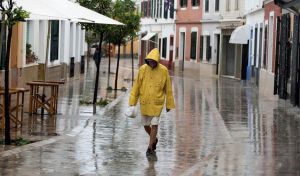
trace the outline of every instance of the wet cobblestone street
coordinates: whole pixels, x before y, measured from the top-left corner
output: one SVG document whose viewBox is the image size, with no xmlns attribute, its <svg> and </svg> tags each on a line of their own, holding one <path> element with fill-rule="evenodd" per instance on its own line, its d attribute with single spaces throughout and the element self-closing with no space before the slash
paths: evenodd
<svg viewBox="0 0 300 176">
<path fill-rule="evenodd" d="M 98 111 L 96 115 L 92 116 L 90 107 L 79 107 L 79 100 L 83 95 L 90 96 L 93 89 L 92 79 L 88 79 L 78 84 L 83 84 L 78 93 L 74 94 L 67 90 L 62 90 L 64 96 L 68 91 L 69 98 L 62 97 L 59 111 L 63 114 L 56 124 L 56 130 L 61 129 L 60 136 L 54 137 L 52 142 L 30 147 L 20 147 L 20 151 L 13 153 L 6 151 L 0 152 L 0 175 L 15 175 L 19 176 L 36 175 L 50 176 L 57 175 L 69 176 L 78 175 L 110 175 L 115 176 L 124 175 L 171 175 L 219 175 L 223 176 L 231 175 L 238 176 L 245 175 L 254 176 L 259 175 L 263 176 L 270 175 L 300 175 L 300 126 L 299 109 L 290 107 L 285 101 L 279 101 L 259 94 L 257 89 L 252 88 L 248 83 L 227 78 L 204 77 L 187 72 L 183 75 L 176 72 L 172 78 L 176 109 L 168 113 L 162 112 L 158 136 L 159 140 L 156 155 L 148 159 L 145 154 L 147 147 L 148 137 L 139 121 L 139 117 L 133 119 L 125 117 L 124 113 L 127 107 L 129 92 L 123 93 L 107 108 Z M 122 75 L 120 84 L 129 87 L 131 83 L 124 82 L 124 78 L 130 78 L 130 70 L 124 62 Z M 108 84 L 102 83 L 104 90 Z M 65 128 L 66 124 L 70 125 L 67 131 Z M 100 96 L 106 96 L 103 90 Z M 67 122 L 63 122 L 64 116 Z M 89 74 L 93 74 L 92 69 Z"/>
</svg>

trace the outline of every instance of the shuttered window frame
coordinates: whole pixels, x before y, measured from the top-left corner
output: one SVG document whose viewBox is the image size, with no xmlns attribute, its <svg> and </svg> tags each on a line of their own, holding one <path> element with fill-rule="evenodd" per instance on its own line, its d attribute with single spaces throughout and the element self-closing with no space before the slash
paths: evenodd
<svg viewBox="0 0 300 176">
<path fill-rule="evenodd" d="M 196 53 L 197 43 L 197 32 L 193 31 L 195 32 L 191 32 L 191 39 L 190 54 L 190 58 L 194 60 L 196 59 L 197 51 Z"/>
</svg>

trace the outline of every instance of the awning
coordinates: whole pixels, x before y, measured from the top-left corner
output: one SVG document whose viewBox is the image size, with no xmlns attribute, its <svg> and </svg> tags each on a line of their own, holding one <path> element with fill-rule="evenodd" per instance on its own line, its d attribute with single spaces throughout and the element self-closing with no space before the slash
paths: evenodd
<svg viewBox="0 0 300 176">
<path fill-rule="evenodd" d="M 100 24 L 104 24 L 123 25 L 123 24 L 115 20 L 100 14 L 96 12 L 84 7 L 79 5 L 79 4 L 71 2 L 67 0 L 39 0 L 38 4 L 36 0 L 16 0 L 17 6 L 22 6 L 24 10 L 28 11 L 30 14 L 30 18 L 28 18 L 33 20 L 38 19 L 47 19 L 47 16 L 50 20 L 52 19 L 65 20 L 69 20 L 78 22 L 95 23 Z"/>
<path fill-rule="evenodd" d="M 298 0 L 274 0 L 275 4 L 285 9 L 289 10 L 293 13 L 299 14 L 300 12 L 300 1 Z"/>
<path fill-rule="evenodd" d="M 232 32 L 229 43 L 238 44 L 247 44 L 249 39 L 250 39 L 250 29 L 248 25 L 243 25 L 238 27 Z"/>
<path fill-rule="evenodd" d="M 25 10 L 30 13 L 30 17 L 27 19 L 34 20 L 66 20 L 70 18 L 69 16 L 61 13 L 57 10 L 52 8 L 47 7 L 46 5 L 41 2 L 37 3 L 36 0 L 16 0 L 16 6 L 21 7 Z"/>
<path fill-rule="evenodd" d="M 145 36 L 140 40 L 146 41 L 150 40 L 152 37 L 156 35 L 156 33 L 149 32 L 145 35 L 147 36 Z"/>
</svg>

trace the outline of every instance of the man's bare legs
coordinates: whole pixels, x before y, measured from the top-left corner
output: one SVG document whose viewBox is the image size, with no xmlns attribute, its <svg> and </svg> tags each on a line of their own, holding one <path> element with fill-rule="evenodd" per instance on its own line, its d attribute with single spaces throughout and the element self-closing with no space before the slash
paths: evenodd
<svg viewBox="0 0 300 176">
<path fill-rule="evenodd" d="M 144 126 L 144 128 L 148 135 L 150 136 L 151 131 L 151 127 L 149 126 Z"/>
<path fill-rule="evenodd" d="M 145 131 L 147 132 L 150 137 L 148 148 L 153 150 L 153 145 L 156 141 L 156 138 L 158 129 L 158 125 L 152 125 L 151 127 L 149 126 L 144 126 Z"/>
</svg>

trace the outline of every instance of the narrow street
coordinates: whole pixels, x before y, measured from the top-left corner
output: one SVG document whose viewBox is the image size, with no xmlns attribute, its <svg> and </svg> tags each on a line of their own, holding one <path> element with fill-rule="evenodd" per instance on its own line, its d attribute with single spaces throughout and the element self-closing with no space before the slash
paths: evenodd
<svg viewBox="0 0 300 176">
<path fill-rule="evenodd" d="M 62 88 L 59 109 L 60 114 L 57 119 L 55 132 L 62 135 L 47 139 L 29 147 L 25 146 L 13 151 L 7 150 L 0 153 L 0 175 L 41 175 L 45 176 L 62 175 L 66 176 L 81 175 L 110 175 L 114 176 L 123 175 L 187 175 L 237 175 L 263 175 L 300 175 L 300 147 L 300 127 L 299 109 L 292 108 L 283 101 L 272 100 L 272 98 L 259 95 L 257 89 L 252 88 L 248 83 L 232 79 L 207 77 L 190 73 L 175 73 L 172 79 L 176 108 L 167 114 L 164 110 L 160 120 L 156 157 L 147 158 L 145 154 L 147 147 L 148 138 L 143 128 L 139 123 L 139 117 L 133 119 L 125 117 L 124 113 L 127 107 L 129 92 L 124 93 L 120 92 L 118 97 L 106 108 L 101 109 L 92 117 L 91 107 L 79 105 L 79 100 L 84 96 L 91 96 L 93 91 L 93 77 L 95 70 L 94 63 L 90 63 L 90 68 L 83 79 L 75 80 Z M 120 88 L 124 86 L 130 88 L 131 83 L 123 80 L 131 77 L 130 59 L 121 61 Z M 102 97 L 106 96 L 107 74 L 102 73 L 100 93 Z M 102 66 L 101 71 L 107 71 L 106 66 Z"/>
</svg>

